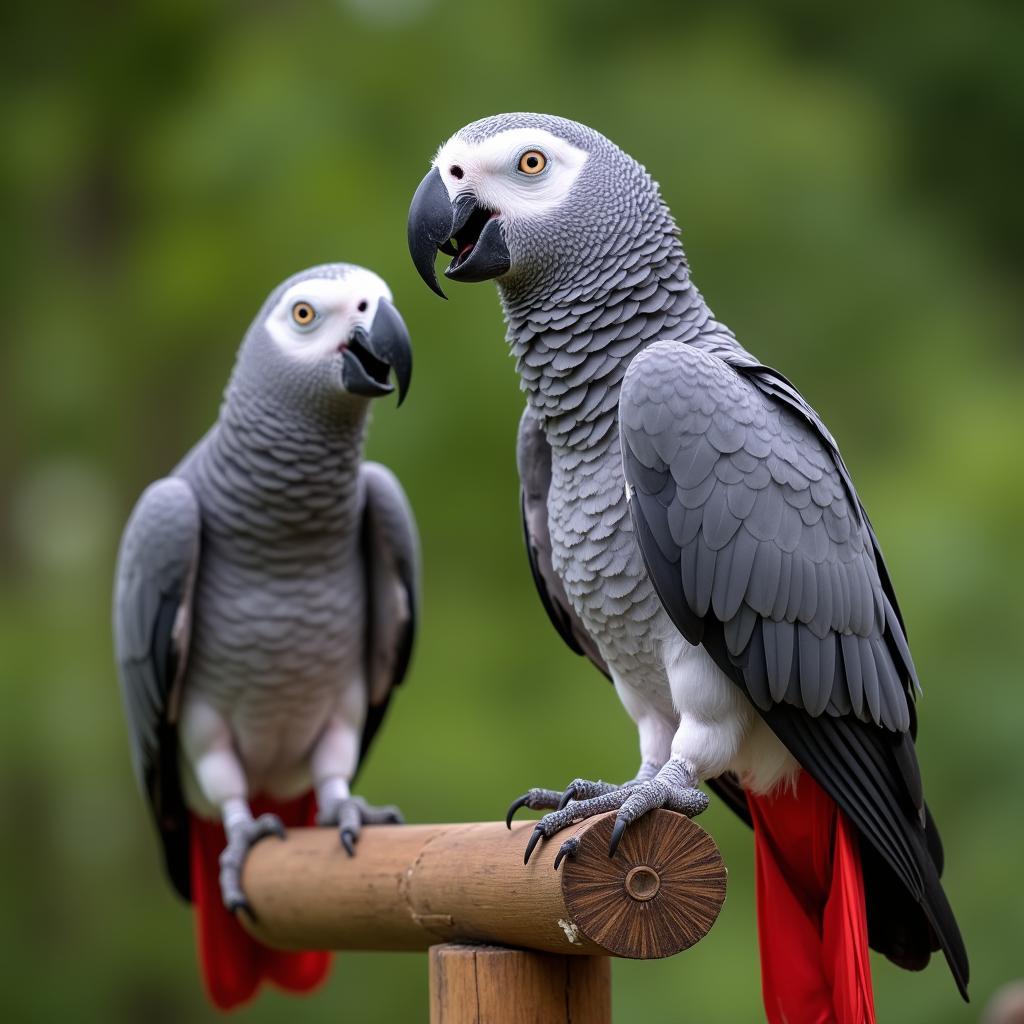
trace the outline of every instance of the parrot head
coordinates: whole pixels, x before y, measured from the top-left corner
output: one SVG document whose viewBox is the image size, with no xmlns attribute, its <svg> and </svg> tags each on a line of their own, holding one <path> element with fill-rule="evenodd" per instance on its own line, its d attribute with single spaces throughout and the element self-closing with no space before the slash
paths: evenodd
<svg viewBox="0 0 1024 1024">
<path fill-rule="evenodd" d="M 390 290 L 382 279 L 367 269 L 347 264 L 326 264 L 303 271 L 284 281 L 269 297 L 248 332 L 240 354 L 239 368 L 258 372 L 262 380 L 303 400 L 380 397 L 396 390 L 389 380 L 393 372 L 401 405 L 412 377 L 412 350 L 408 330 L 391 300 Z"/>
<path fill-rule="evenodd" d="M 496 279 L 500 287 L 527 289 L 549 285 L 618 245 L 630 245 L 630 224 L 639 224 L 650 212 L 671 221 L 653 181 L 643 167 L 598 132 L 573 121 L 549 115 L 518 113 L 492 116 L 462 128 L 440 147 L 429 171 L 416 190 L 409 212 L 408 239 L 412 260 L 427 285 L 444 298 L 433 267 L 438 252 L 452 258 L 444 273 L 449 280 L 469 282 Z"/>
</svg>

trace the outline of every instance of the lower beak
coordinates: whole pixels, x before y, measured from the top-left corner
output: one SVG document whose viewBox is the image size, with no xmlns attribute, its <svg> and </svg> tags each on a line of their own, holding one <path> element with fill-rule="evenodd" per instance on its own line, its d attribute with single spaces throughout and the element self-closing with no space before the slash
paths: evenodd
<svg viewBox="0 0 1024 1024">
<path fill-rule="evenodd" d="M 412 353 L 411 340 L 405 324 L 397 310 L 388 300 L 381 297 L 370 330 L 360 325 L 354 329 L 347 345 L 343 350 L 342 382 L 347 391 L 369 397 L 377 397 L 391 393 L 395 389 L 388 381 L 389 373 L 394 372 L 398 390 L 398 405 L 402 404 L 409 388 L 412 371 Z"/>
<path fill-rule="evenodd" d="M 510 269 L 510 257 L 497 216 L 480 207 L 471 192 L 461 192 L 451 201 L 438 169 L 434 168 L 422 180 L 415 193 L 409 210 L 408 227 L 408 243 L 413 262 L 421 277 L 434 292 L 444 298 L 444 293 L 438 283 L 434 266 L 436 255 L 440 251 L 454 258 L 444 274 L 452 280 L 465 281 L 482 281 L 502 276 Z"/>
</svg>

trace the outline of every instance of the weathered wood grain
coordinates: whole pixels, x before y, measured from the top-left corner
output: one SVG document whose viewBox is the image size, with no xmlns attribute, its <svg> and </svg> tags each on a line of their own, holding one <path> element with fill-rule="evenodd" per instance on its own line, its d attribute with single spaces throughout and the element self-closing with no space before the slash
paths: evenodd
<svg viewBox="0 0 1024 1024">
<path fill-rule="evenodd" d="M 482 945 L 445 944 L 430 947 L 430 1024 L 611 1024 L 611 989 L 610 960 L 605 957 L 566 956 Z"/>
<path fill-rule="evenodd" d="M 665 957 L 690 946 L 710 930 L 725 898 L 726 872 L 714 841 L 693 821 L 661 809 L 646 816 L 626 832 L 614 858 L 607 857 L 613 815 L 583 821 L 542 846 L 525 866 L 521 859 L 533 822 L 518 822 L 510 833 L 500 822 L 442 825 L 381 826 L 364 829 L 355 857 L 348 858 L 332 829 L 292 829 L 285 840 L 265 839 L 251 851 L 242 880 L 256 918 L 245 925 L 266 944 L 280 948 L 390 950 L 424 950 L 437 943 L 469 940 L 560 954 L 607 954 L 635 958 Z M 560 842 L 573 834 L 580 838 L 578 853 L 555 872 L 551 865 Z"/>
</svg>

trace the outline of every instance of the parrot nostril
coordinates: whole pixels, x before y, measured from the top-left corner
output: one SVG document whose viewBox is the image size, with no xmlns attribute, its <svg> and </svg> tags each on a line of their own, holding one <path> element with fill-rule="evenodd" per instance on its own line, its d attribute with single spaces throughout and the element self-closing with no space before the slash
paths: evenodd
<svg viewBox="0 0 1024 1024">
<path fill-rule="evenodd" d="M 449 170 L 450 174 L 457 179 L 462 179 L 464 175 L 463 169 L 458 165 L 452 165 Z"/>
</svg>

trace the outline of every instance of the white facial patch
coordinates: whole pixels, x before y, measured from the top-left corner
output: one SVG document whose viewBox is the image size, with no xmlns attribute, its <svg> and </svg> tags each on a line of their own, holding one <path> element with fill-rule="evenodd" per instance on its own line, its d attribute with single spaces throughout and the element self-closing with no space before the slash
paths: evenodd
<svg viewBox="0 0 1024 1024">
<path fill-rule="evenodd" d="M 587 153 L 543 129 L 519 128 L 506 131 L 480 142 L 469 142 L 455 135 L 441 147 L 434 161 L 451 198 L 461 191 L 472 190 L 479 204 L 511 219 L 540 216 L 559 206 L 567 197 L 588 157 Z M 540 151 L 546 161 L 543 172 L 531 175 L 519 170 L 520 157 L 532 150 Z M 461 179 L 452 169 L 461 170 Z"/>
<path fill-rule="evenodd" d="M 375 274 L 362 268 L 353 268 L 349 273 L 337 278 L 313 278 L 297 283 L 288 289 L 267 317 L 266 326 L 271 337 L 286 354 L 303 360 L 315 361 L 336 352 L 340 344 L 347 340 L 356 326 L 361 325 L 369 330 L 382 297 L 391 302 L 391 293 L 384 281 Z M 307 306 L 311 307 L 315 316 L 309 324 L 300 322 Z"/>
</svg>

